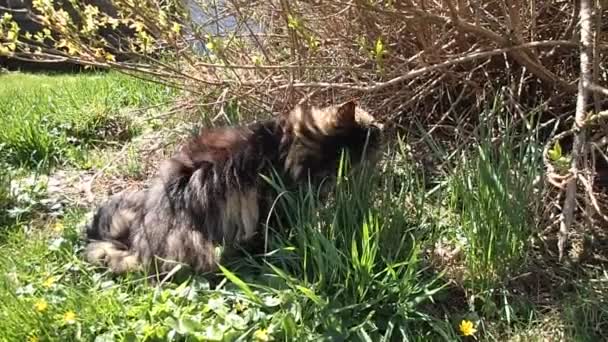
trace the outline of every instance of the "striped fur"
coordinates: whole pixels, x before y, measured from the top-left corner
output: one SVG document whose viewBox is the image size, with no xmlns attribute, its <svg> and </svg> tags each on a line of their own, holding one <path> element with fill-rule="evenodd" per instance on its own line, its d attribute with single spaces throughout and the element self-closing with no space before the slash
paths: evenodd
<svg viewBox="0 0 608 342">
<path fill-rule="evenodd" d="M 197 273 L 216 270 L 217 258 L 214 247 L 255 242 L 260 221 L 268 212 L 270 190 L 258 176 L 273 169 L 280 171 L 289 183 L 296 186 L 310 179 L 316 183 L 334 174 L 342 150 L 347 149 L 355 166 L 362 158 L 375 162 L 381 142 L 381 129 L 370 115 L 349 102 L 341 105 L 319 108 L 304 104 L 277 118 L 244 126 L 203 130 L 198 136 L 182 146 L 173 157 L 161 165 L 159 175 L 148 189 L 135 192 L 115 195 L 98 208 L 86 232 L 88 243 L 84 255 L 89 262 L 109 267 L 115 273 L 143 270 L 166 272 L 177 263 L 189 265 Z"/>
</svg>

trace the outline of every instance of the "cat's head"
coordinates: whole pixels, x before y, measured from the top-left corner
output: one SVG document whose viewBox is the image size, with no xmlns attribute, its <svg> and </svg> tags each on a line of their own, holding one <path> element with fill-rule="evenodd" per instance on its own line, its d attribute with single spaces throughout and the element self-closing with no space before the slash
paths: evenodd
<svg viewBox="0 0 608 342">
<path fill-rule="evenodd" d="M 285 136 L 288 140 L 285 162 L 285 169 L 295 181 L 305 181 L 309 176 L 313 180 L 319 180 L 327 176 L 331 177 L 336 175 L 343 151 L 350 157 L 351 166 L 356 167 L 363 162 L 375 164 L 379 158 L 381 148 L 383 141 L 383 126 L 378 122 L 367 112 L 351 101 L 342 104 L 319 108 L 306 103 L 297 106 L 283 117 L 287 129 Z"/>
</svg>

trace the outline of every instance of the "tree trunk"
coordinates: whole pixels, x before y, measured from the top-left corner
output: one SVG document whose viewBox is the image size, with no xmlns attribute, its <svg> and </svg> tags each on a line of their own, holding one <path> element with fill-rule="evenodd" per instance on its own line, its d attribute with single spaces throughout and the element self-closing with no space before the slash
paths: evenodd
<svg viewBox="0 0 608 342">
<path fill-rule="evenodd" d="M 592 81 L 592 40 L 593 40 L 591 15 L 592 11 L 592 0 L 580 0 L 580 10 L 579 14 L 580 22 L 580 74 L 576 107 L 574 127 L 575 133 L 571 158 L 571 174 L 566 186 L 566 196 L 561 215 L 558 245 L 560 262 L 563 259 L 565 246 L 570 230 L 572 224 L 577 203 L 576 204 L 577 183 L 579 171 L 583 166 L 581 160 L 586 143 L 586 129 L 584 129 L 584 124 L 587 117 L 587 111 L 589 96 L 589 92 L 588 88 Z"/>
</svg>

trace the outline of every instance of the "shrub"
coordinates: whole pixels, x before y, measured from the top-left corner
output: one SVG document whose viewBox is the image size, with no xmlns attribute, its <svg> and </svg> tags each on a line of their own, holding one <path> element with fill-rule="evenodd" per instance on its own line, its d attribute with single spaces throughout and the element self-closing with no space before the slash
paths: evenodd
<svg viewBox="0 0 608 342">
<path fill-rule="evenodd" d="M 215 100 L 206 102 L 211 105 L 237 100 L 246 112 L 257 111 L 260 107 L 274 111 L 283 110 L 311 89 L 318 99 L 361 97 L 375 112 L 407 124 L 416 113 L 425 113 L 424 124 L 445 123 L 444 113 L 458 113 L 458 119 L 475 119 L 471 114 L 484 108 L 478 94 L 493 88 L 510 85 L 512 99 L 528 109 L 548 100 L 552 111 L 572 110 L 574 102 L 568 96 L 552 97 L 558 93 L 575 94 L 576 55 L 571 52 L 578 46 L 570 40 L 576 33 L 573 24 L 578 13 L 570 1 L 549 2 L 527 1 L 506 5 L 499 1 L 478 3 L 448 1 L 429 4 L 418 1 L 376 1 L 345 3 L 333 0 L 320 2 L 281 1 L 279 5 L 265 1 L 246 2 L 228 1 L 175 0 L 165 1 L 146 0 L 136 2 L 113 0 L 111 10 L 80 2 L 70 2 L 71 9 L 65 10 L 55 1 L 33 1 L 32 16 L 45 25 L 41 32 L 24 32 L 7 12 L 2 22 L 2 50 L 5 55 L 27 60 L 46 61 L 71 61 L 95 68 L 113 68 L 159 82 L 163 82 Z"/>
</svg>

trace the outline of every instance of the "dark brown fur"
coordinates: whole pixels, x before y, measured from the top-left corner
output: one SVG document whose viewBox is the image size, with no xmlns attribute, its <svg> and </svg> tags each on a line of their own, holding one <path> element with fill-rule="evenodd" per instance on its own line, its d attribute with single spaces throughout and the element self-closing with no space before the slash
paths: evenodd
<svg viewBox="0 0 608 342">
<path fill-rule="evenodd" d="M 215 271 L 218 258 L 214 247 L 246 243 L 254 240 L 260 221 L 267 213 L 269 189 L 258 175 L 267 174 L 274 168 L 291 184 L 298 186 L 309 179 L 318 184 L 323 178 L 334 175 L 342 150 L 347 149 L 355 165 L 363 158 L 374 162 L 381 139 L 381 131 L 368 114 L 350 103 L 318 109 L 305 104 L 280 117 L 244 126 L 203 130 L 198 136 L 182 146 L 174 156 L 162 164 L 158 177 L 148 189 L 130 193 L 116 195 L 98 209 L 87 229 L 88 244 L 85 251 L 86 258 L 91 262 L 107 266 L 115 273 L 144 269 L 166 272 L 177 263 L 185 263 L 198 272 Z"/>
</svg>

